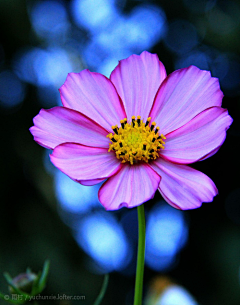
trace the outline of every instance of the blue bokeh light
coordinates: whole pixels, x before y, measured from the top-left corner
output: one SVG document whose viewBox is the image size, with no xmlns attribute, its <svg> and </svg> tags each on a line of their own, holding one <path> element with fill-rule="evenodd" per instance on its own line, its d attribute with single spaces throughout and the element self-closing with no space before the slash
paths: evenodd
<svg viewBox="0 0 240 305">
<path fill-rule="evenodd" d="M 60 48 L 51 48 L 46 50 L 40 50 L 37 55 L 34 61 L 34 66 L 35 72 L 37 76 L 39 86 L 40 85 L 54 85 L 59 88 L 64 82 L 68 73 L 72 71 L 73 67 L 67 52 Z"/>
<path fill-rule="evenodd" d="M 33 64 L 35 59 L 38 55 L 38 53 L 42 50 L 39 48 L 26 48 L 22 50 L 20 50 L 16 53 L 14 58 L 13 61 L 13 70 L 22 81 L 33 84 L 37 84 L 37 77 L 36 73 L 34 69 L 34 65 Z"/>
<path fill-rule="evenodd" d="M 191 65 L 194 65 L 201 69 L 211 71 L 212 76 L 218 78 L 222 89 L 225 95 L 235 95 L 239 93 L 240 87 L 240 58 L 234 54 L 221 52 L 217 49 L 202 45 L 202 46 L 191 51 L 186 54 L 180 55 L 175 61 L 175 69 L 185 68 Z"/>
<path fill-rule="evenodd" d="M 209 54 L 211 58 L 210 68 L 211 67 L 212 76 L 219 78 L 221 84 L 221 80 L 224 79 L 227 74 L 229 70 L 229 60 L 227 54 L 216 51 L 210 52 L 212 51 L 211 48 Z"/>
<path fill-rule="evenodd" d="M 33 6 L 30 11 L 30 17 L 32 25 L 36 33 L 41 37 L 45 38 L 49 38 L 54 41 L 58 39 L 60 35 L 62 36 L 67 30 L 69 26 L 68 21 L 67 13 L 63 3 L 55 1 L 39 1 L 41 2 L 36 2 Z"/>
<path fill-rule="evenodd" d="M 211 61 L 211 60 L 207 53 L 203 51 L 194 50 L 194 51 L 188 53 L 177 59 L 175 63 L 175 69 L 185 68 L 190 66 L 191 65 L 197 66 L 199 68 L 203 70 L 209 70 L 210 68 L 209 64 Z"/>
<path fill-rule="evenodd" d="M 73 0 L 71 4 L 71 8 L 72 14 L 74 20 L 77 25 L 83 27 L 92 32 L 99 32 L 111 23 L 117 17 L 118 13 L 116 9 L 114 0 Z"/>
<path fill-rule="evenodd" d="M 52 151 L 51 149 L 46 149 L 44 150 L 43 159 L 43 164 L 45 169 L 47 173 L 53 176 L 54 174 L 55 176 L 55 174 L 58 169 L 56 169 L 56 168 L 50 160 L 49 154 L 50 155 Z"/>
<path fill-rule="evenodd" d="M 104 60 L 104 62 L 97 68 L 98 72 L 106 76 L 106 77 L 110 77 L 110 76 L 112 72 L 118 64 L 119 62 L 116 58 L 112 57 L 107 58 L 109 59 Z M 128 54 L 130 55 L 124 55 L 121 57 L 122 59 L 126 58 L 132 54 Z"/>
<path fill-rule="evenodd" d="M 20 104 L 23 100 L 25 96 L 25 86 L 17 76 L 12 72 L 8 70 L 7 70 L 0 72 L 0 103 L 3 107 L 8 108 L 14 107 Z"/>
<path fill-rule="evenodd" d="M 227 62 L 228 67 L 227 71 L 224 76 L 221 75 L 219 76 L 221 85 L 224 90 L 224 92 L 229 94 L 230 95 L 238 95 L 240 91 L 240 58 L 236 57 L 236 58 L 229 56 Z"/>
<path fill-rule="evenodd" d="M 21 80 L 37 85 L 42 86 L 52 85 L 58 88 L 63 84 L 65 80 L 68 73 L 73 71 L 73 66 L 68 54 L 64 49 L 55 47 L 55 48 L 42 49 L 40 48 L 34 48 L 20 52 L 16 56 L 13 65 L 14 69 Z"/>
<path fill-rule="evenodd" d="M 78 231 L 76 235 L 76 239 L 79 244 L 95 261 L 100 269 L 104 272 L 109 272 L 123 269 L 128 263 L 131 258 L 131 254 L 127 239 L 125 235 L 124 231 L 117 221 L 113 215 L 106 212 L 95 212 L 88 215 L 79 223 L 79 227 Z"/>
<path fill-rule="evenodd" d="M 54 178 L 55 184 L 55 190 L 57 199 L 61 206 L 61 208 L 67 212 L 76 213 L 85 213 L 92 209 L 95 205 L 96 206 L 102 207 L 98 200 L 98 196 L 97 196 L 100 185 L 88 186 L 84 186 L 74 181 L 60 171 L 56 170 Z"/>
<path fill-rule="evenodd" d="M 157 205 L 150 211 L 147 222 L 146 235 L 146 264 L 151 268 L 158 271 L 163 270 L 170 268 L 175 261 L 177 254 L 180 250 L 185 244 L 187 240 L 188 236 L 188 229 L 182 212 L 175 209 L 166 204 L 162 205 Z"/>
<path fill-rule="evenodd" d="M 131 50 L 136 52 L 140 52 L 151 47 L 165 35 L 166 29 L 166 17 L 164 11 L 160 7 L 152 5 L 153 6 L 140 6 L 140 5 L 136 7 L 126 19 L 124 23 L 125 26 L 122 29 L 121 37 L 125 37 L 125 42 L 126 46 Z"/>
<path fill-rule="evenodd" d="M 168 288 L 162 293 L 162 294 L 160 298 L 156 303 L 156 305 L 180 305 L 178 304 L 185 305 L 198 305 L 194 298 L 193 298 L 187 290 L 180 286 L 172 286 Z"/>
<path fill-rule="evenodd" d="M 165 12 L 160 8 L 153 5 L 139 5 L 128 14 L 118 14 L 114 21 L 100 32 L 92 36 L 90 41 L 83 50 L 83 56 L 88 66 L 107 76 L 109 76 L 111 72 L 117 64 L 119 59 L 124 59 L 134 53 L 141 53 L 143 50 L 151 48 L 155 43 L 164 37 L 167 26 Z"/>
<path fill-rule="evenodd" d="M 197 31 L 194 25 L 191 23 L 185 20 L 178 19 L 171 22 L 168 27 L 168 32 L 165 38 L 164 37 L 164 41 L 167 47 L 173 52 L 180 55 L 190 51 L 195 47 L 198 45 L 199 41 Z"/>
</svg>

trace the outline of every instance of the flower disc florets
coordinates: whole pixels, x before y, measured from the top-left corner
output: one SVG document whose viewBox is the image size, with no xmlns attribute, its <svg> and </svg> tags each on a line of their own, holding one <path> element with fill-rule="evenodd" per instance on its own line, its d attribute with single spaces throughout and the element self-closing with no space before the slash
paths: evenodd
<svg viewBox="0 0 240 305">
<path fill-rule="evenodd" d="M 109 152 L 113 150 L 116 154 L 116 157 L 122 161 L 122 163 L 130 162 L 131 165 L 140 161 L 143 161 L 147 163 L 151 160 L 154 160 L 159 157 L 158 151 L 161 149 L 164 149 L 165 142 L 162 140 L 166 139 L 164 135 L 159 134 L 159 127 L 156 127 L 156 123 L 152 122 L 150 126 L 151 117 L 149 117 L 145 123 L 142 121 L 140 116 L 137 116 L 137 120 L 134 115 L 132 117 L 132 122 L 128 123 L 126 118 L 120 121 L 121 127 L 116 126 L 118 125 L 112 126 L 114 134 L 111 133 L 107 135 L 111 142 L 109 144 Z"/>
</svg>

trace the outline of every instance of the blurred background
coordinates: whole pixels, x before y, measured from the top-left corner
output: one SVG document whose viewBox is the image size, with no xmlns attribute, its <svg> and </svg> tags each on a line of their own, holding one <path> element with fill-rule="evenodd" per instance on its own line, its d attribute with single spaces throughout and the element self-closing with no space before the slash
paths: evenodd
<svg viewBox="0 0 240 305">
<path fill-rule="evenodd" d="M 68 72 L 78 72 L 86 68 L 109 76 L 119 60 L 146 50 L 157 54 L 165 66 L 168 74 L 177 69 L 193 65 L 211 72 L 219 81 L 224 94 L 223 107 L 228 109 L 234 120 L 224 144 L 216 155 L 193 166 L 212 178 L 219 190 L 219 194 L 212 203 L 205 203 L 200 209 L 189 211 L 178 211 L 168 206 L 157 192 L 154 199 L 145 204 L 147 227 L 146 262 L 144 288 L 145 305 L 240 305 L 240 160 L 239 156 L 240 128 L 238 119 L 240 115 L 240 38 L 240 1 L 200 0 L 149 0 L 0 0 L 0 108 L 1 140 L 0 160 L 1 164 L 0 246 L 0 291 L 7 292 L 7 285 L 1 273 L 8 271 L 13 277 L 25 271 L 29 265 L 36 273 L 41 269 L 45 259 L 50 259 L 51 267 L 45 295 L 73 295 L 84 296 L 85 300 L 73 301 L 62 300 L 41 302 L 45 304 L 92 304 L 100 290 L 104 273 L 110 273 L 110 280 L 103 304 L 133 304 L 137 242 L 137 209 L 106 212 L 98 201 L 97 194 L 100 185 L 85 187 L 72 181 L 51 165 L 48 151 L 35 143 L 28 129 L 32 126 L 32 119 L 41 109 L 60 105 L 59 87 L 63 84 Z"/>
</svg>

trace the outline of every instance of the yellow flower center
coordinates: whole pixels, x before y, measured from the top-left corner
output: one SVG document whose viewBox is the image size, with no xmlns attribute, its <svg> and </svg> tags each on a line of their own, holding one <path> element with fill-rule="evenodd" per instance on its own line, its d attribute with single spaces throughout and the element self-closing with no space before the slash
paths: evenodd
<svg viewBox="0 0 240 305">
<path fill-rule="evenodd" d="M 145 123 L 142 121 L 140 116 L 137 116 L 137 120 L 134 115 L 132 118 L 132 122 L 128 123 L 126 118 L 120 121 L 122 127 L 118 127 L 118 125 L 112 126 L 113 132 L 106 136 L 110 139 L 109 148 L 108 152 L 113 151 L 116 153 L 116 157 L 121 160 L 122 163 L 130 162 L 131 165 L 140 161 L 143 161 L 147 163 L 151 160 L 154 160 L 159 157 L 158 153 L 160 149 L 164 149 L 165 142 L 162 140 L 166 139 L 164 135 L 159 133 L 159 127 L 156 127 L 155 121 L 150 124 L 151 118 L 150 116 Z"/>
</svg>

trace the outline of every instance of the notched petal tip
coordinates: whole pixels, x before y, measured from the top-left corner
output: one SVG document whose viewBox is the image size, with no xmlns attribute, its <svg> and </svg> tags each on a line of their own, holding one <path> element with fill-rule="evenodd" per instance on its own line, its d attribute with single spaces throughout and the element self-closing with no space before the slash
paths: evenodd
<svg viewBox="0 0 240 305">
<path fill-rule="evenodd" d="M 164 65 L 159 60 L 157 55 L 145 51 L 138 55 L 134 54 L 125 59 L 119 61 L 119 63 L 110 75 L 110 80 L 114 85 L 123 103 L 128 118 L 135 116 L 140 116 L 144 118 L 148 117 L 155 96 L 162 82 L 166 77 L 166 71 Z"/>
<path fill-rule="evenodd" d="M 77 77 L 82 74 L 86 72 L 85 71 L 92 73 L 89 69 L 84 69 L 79 72 L 71 72 L 67 73 L 67 76 L 63 84 L 58 90 L 60 91 L 63 86 L 66 86 L 67 82 L 69 82 L 69 80 L 75 78 L 73 77 Z"/>
<path fill-rule="evenodd" d="M 31 126 L 29 129 L 29 131 L 34 137 L 34 133 L 33 135 L 35 126 Z"/>
<path fill-rule="evenodd" d="M 100 203 L 104 206 L 106 210 L 117 210 L 122 207 L 132 208 L 137 206 L 153 198 L 154 195 L 158 187 L 160 180 L 159 175 L 148 166 L 144 164 L 132 166 L 126 164 L 122 166 L 121 170 L 114 175 L 110 178 L 103 184 L 99 190 L 98 196 Z M 144 184 L 144 188 L 142 187 Z"/>
<path fill-rule="evenodd" d="M 129 207 L 128 203 L 124 202 L 122 202 L 118 207 L 117 209 L 120 209 L 124 207 L 126 208 L 130 208 Z"/>
<path fill-rule="evenodd" d="M 72 142 L 81 144 L 93 147 L 99 147 L 108 148 L 109 142 L 106 138 L 106 134 L 109 133 L 92 120 L 77 111 L 67 108 L 58 106 L 47 110 L 41 109 L 38 115 L 33 119 L 34 125 L 31 130 L 32 134 L 36 137 L 35 140 L 41 145 L 52 149 L 62 143 Z"/>
<path fill-rule="evenodd" d="M 175 71 L 166 77 L 160 87 L 155 98 L 153 107 L 150 114 L 161 128 L 163 134 L 167 134 L 181 127 L 187 123 L 198 114 L 208 108 L 215 106 L 221 107 L 222 103 L 223 94 L 220 88 L 218 79 L 211 77 L 210 71 L 201 70 L 194 66 L 190 66 L 187 68 L 183 68 Z"/>
<path fill-rule="evenodd" d="M 74 143 L 64 143 L 59 145 L 55 148 L 50 156 L 51 162 L 59 169 L 65 174 L 69 176 L 71 179 L 79 181 L 79 182 L 84 180 L 90 182 L 94 180 L 99 180 L 100 182 L 110 177 L 116 173 L 122 166 L 113 154 L 108 153 L 107 149 L 103 148 L 91 147 L 78 144 Z"/>
<path fill-rule="evenodd" d="M 113 122 L 118 122 L 126 116 L 126 114 L 124 110 L 115 87 L 110 80 L 100 73 L 92 72 L 86 69 L 78 73 L 69 73 L 65 82 L 59 89 L 62 103 L 65 107 L 73 109 L 85 115 L 93 120 L 105 129 L 109 131 L 111 130 L 111 126 Z"/>
<path fill-rule="evenodd" d="M 167 133 L 166 148 L 161 153 L 161 155 L 164 159 L 175 163 L 184 164 L 189 164 L 208 158 L 216 153 L 224 142 L 226 137 L 226 132 L 232 122 L 232 118 L 228 115 L 228 111 L 220 107 L 210 107 L 200 113 L 186 124 L 178 129 L 168 134 Z"/>
<path fill-rule="evenodd" d="M 219 193 L 213 181 L 207 176 L 203 173 L 192 168 L 188 166 L 176 164 L 161 159 L 155 162 L 152 166 L 155 171 L 161 176 L 161 181 L 158 189 L 165 200 L 172 206 L 178 209 L 184 210 L 195 209 L 201 206 L 203 202 L 212 202 L 214 197 Z"/>
</svg>

